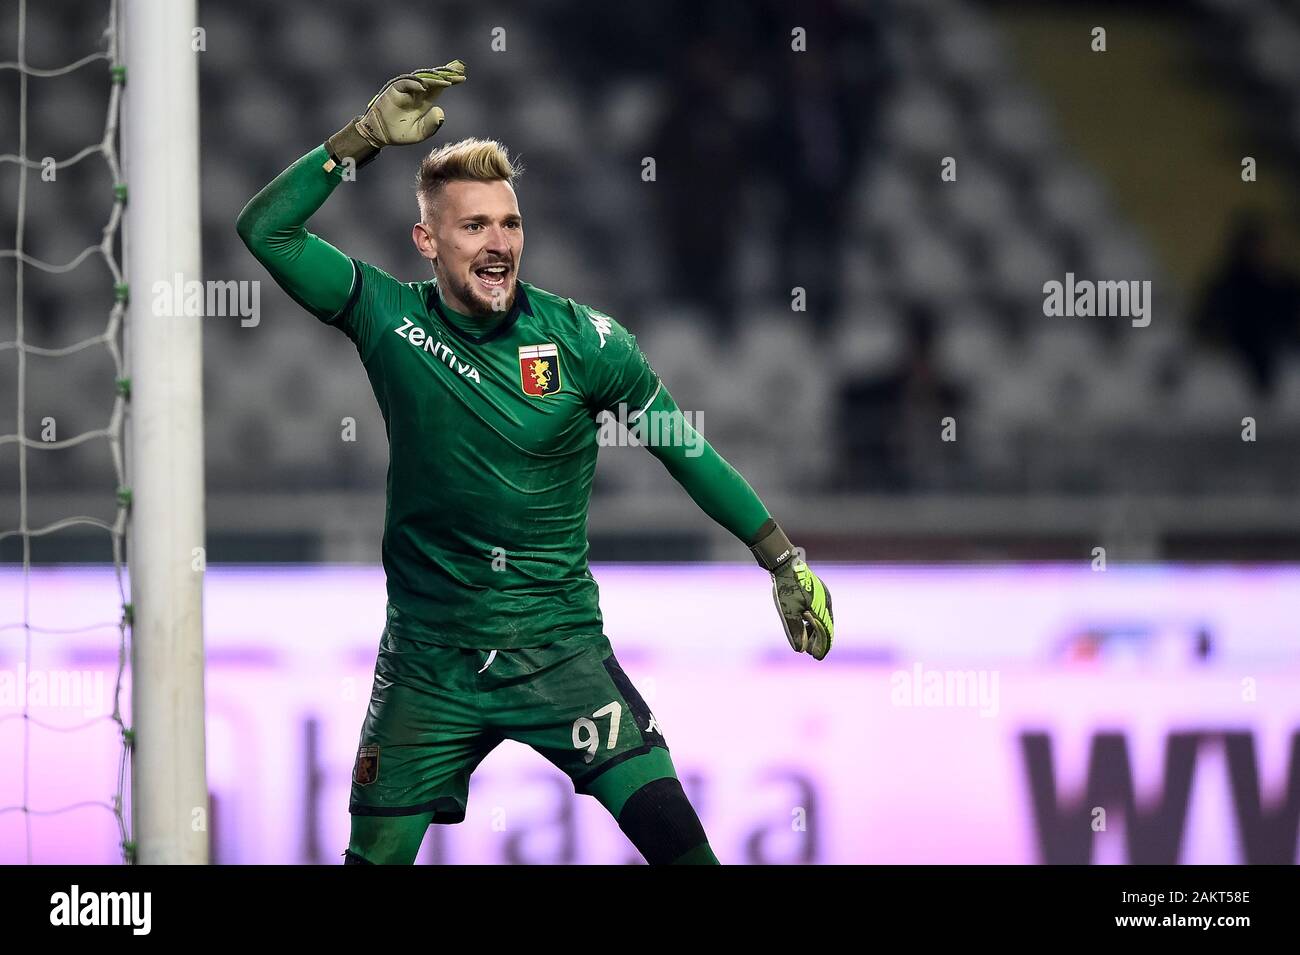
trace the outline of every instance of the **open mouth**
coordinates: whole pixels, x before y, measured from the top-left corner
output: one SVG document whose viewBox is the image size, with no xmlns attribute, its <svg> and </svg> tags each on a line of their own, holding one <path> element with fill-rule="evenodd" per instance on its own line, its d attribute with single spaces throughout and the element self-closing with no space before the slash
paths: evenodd
<svg viewBox="0 0 1300 955">
<path fill-rule="evenodd" d="M 473 270 L 475 275 L 479 282 L 489 293 L 504 289 L 509 275 L 509 266 L 502 264 L 491 264 Z"/>
</svg>

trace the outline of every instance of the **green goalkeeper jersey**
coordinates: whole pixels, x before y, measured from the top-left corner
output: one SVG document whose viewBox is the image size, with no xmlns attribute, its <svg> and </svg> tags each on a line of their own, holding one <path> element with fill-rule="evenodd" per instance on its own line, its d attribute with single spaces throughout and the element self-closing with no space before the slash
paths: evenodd
<svg viewBox="0 0 1300 955">
<path fill-rule="evenodd" d="M 439 642 L 462 646 L 509 648 L 538 645 L 569 634 L 602 632 L 597 586 L 587 567 L 586 518 L 597 458 L 596 413 L 624 405 L 632 414 L 648 405 L 660 383 L 631 335 L 609 317 L 521 282 L 512 309 L 484 334 L 476 335 L 441 300 L 434 281 L 401 283 L 379 269 L 358 261 L 352 301 L 331 322 L 355 341 L 383 415 L 390 447 L 383 557 L 396 631 L 407 621 L 429 621 Z"/>
<path fill-rule="evenodd" d="M 483 321 L 450 312 L 432 280 L 404 283 L 372 265 L 349 258 L 304 226 L 341 180 L 338 171 L 324 172 L 325 149 L 319 148 L 300 159 L 254 197 L 239 217 L 239 235 L 281 286 L 311 314 L 346 333 L 356 345 L 385 421 L 390 451 L 382 557 L 389 589 L 388 626 L 393 634 L 464 648 L 509 649 L 546 645 L 568 635 L 603 633 L 597 586 L 587 566 L 586 518 L 597 457 L 597 415 L 606 409 L 629 421 L 644 413 L 675 418 L 674 439 L 646 445 L 706 513 L 746 543 L 770 516 L 747 482 L 686 422 L 629 332 L 607 315 L 520 281 L 511 312 Z"/>
</svg>

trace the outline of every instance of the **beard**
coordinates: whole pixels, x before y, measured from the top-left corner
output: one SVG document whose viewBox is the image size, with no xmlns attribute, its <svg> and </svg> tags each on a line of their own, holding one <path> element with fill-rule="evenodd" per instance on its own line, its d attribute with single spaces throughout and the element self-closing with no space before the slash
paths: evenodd
<svg viewBox="0 0 1300 955">
<path fill-rule="evenodd" d="M 502 317 L 513 308 L 517 287 L 513 281 L 493 296 L 486 295 L 470 281 L 458 275 L 450 275 L 435 261 L 434 271 L 438 284 L 444 291 L 444 297 L 449 292 L 460 304 L 466 307 L 468 315 L 478 318 Z"/>
</svg>

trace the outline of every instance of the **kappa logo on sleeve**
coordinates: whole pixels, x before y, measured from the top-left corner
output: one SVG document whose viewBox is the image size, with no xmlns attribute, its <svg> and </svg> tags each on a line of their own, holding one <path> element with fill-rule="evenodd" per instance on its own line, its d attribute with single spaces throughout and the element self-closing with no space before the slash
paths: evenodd
<svg viewBox="0 0 1300 955">
<path fill-rule="evenodd" d="M 600 338 L 599 347 L 603 349 L 606 342 L 606 337 L 612 334 L 612 319 L 608 316 L 593 311 L 589 313 L 589 320 L 593 325 Z"/>
<path fill-rule="evenodd" d="M 557 347 L 553 342 L 539 345 L 522 346 L 518 349 L 522 387 L 525 394 L 535 397 L 542 397 L 560 392 L 561 382 Z"/>
</svg>

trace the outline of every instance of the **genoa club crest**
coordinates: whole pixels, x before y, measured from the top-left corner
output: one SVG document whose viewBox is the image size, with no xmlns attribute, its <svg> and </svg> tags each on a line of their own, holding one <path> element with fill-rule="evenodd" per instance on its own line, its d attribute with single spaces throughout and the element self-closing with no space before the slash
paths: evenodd
<svg viewBox="0 0 1300 955">
<path fill-rule="evenodd" d="M 559 392 L 561 385 L 557 346 L 552 343 L 537 345 L 519 347 L 519 358 L 522 387 L 525 394 L 536 397 L 541 397 Z"/>
<path fill-rule="evenodd" d="M 372 783 L 376 780 L 378 775 L 380 747 L 376 745 L 364 745 L 359 748 L 353 775 L 353 782 L 362 786 Z"/>
</svg>

